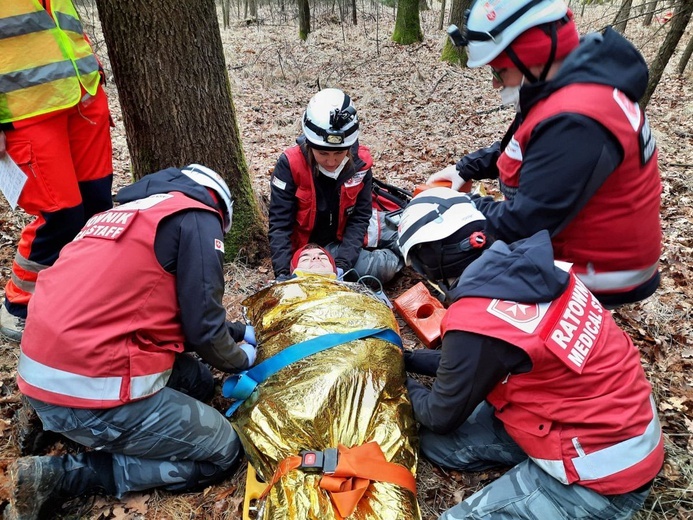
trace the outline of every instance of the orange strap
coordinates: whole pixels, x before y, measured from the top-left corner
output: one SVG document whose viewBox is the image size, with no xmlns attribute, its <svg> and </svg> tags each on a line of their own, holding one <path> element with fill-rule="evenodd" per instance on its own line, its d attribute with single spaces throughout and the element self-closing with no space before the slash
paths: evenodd
<svg viewBox="0 0 693 520">
<path fill-rule="evenodd" d="M 336 509 L 342 518 L 347 517 L 352 514 L 372 481 L 391 483 L 407 489 L 416 495 L 416 483 L 415 478 L 409 470 L 401 465 L 387 461 L 379 445 L 375 442 L 370 442 L 350 449 L 340 444 L 338 449 L 339 459 L 335 473 L 330 475 L 323 475 L 320 481 L 320 487 L 328 492 Z M 284 475 L 300 466 L 302 461 L 301 456 L 293 456 L 281 461 L 271 481 L 260 498 L 264 498 L 270 490 Z"/>
</svg>

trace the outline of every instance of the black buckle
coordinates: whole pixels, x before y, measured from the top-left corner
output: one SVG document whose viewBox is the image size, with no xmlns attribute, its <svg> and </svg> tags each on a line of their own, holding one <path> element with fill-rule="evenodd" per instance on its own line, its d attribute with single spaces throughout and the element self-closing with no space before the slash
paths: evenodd
<svg viewBox="0 0 693 520">
<path fill-rule="evenodd" d="M 329 475 L 335 473 L 338 461 L 338 452 L 337 448 L 328 448 L 323 451 L 313 450 L 304 450 L 300 452 L 301 460 L 299 467 L 302 471 L 309 473 L 321 473 Z"/>
</svg>

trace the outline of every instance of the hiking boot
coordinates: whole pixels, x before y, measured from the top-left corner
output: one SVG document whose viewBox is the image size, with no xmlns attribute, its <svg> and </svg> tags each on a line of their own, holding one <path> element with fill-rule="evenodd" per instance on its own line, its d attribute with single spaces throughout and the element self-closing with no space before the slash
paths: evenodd
<svg viewBox="0 0 693 520">
<path fill-rule="evenodd" d="M 10 505 L 5 509 L 5 518 L 15 520 L 35 520 L 52 517 L 59 502 L 61 485 L 65 473 L 61 457 L 43 456 L 41 457 L 24 457 L 17 460 L 9 467 L 11 491 Z"/>
<path fill-rule="evenodd" d="M 10 340 L 18 342 L 21 342 L 22 337 L 25 326 L 26 319 L 15 316 L 9 312 L 4 305 L 0 304 L 0 334 Z"/>
<path fill-rule="evenodd" d="M 14 415 L 13 424 L 13 433 L 21 456 L 36 455 L 40 453 L 51 444 L 61 437 L 57 433 L 50 431 L 44 431 L 42 423 L 34 408 L 29 403 L 25 396 L 21 396 L 21 405 Z"/>
</svg>

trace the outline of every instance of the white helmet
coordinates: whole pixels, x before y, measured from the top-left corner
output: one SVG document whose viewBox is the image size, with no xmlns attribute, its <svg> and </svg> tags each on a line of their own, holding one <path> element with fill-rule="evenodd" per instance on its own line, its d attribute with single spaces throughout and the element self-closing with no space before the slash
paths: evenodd
<svg viewBox="0 0 693 520">
<path fill-rule="evenodd" d="M 339 89 L 329 88 L 320 91 L 312 97 L 303 116 L 302 122 L 303 132 L 312 147 L 328 150 L 343 150 L 348 149 L 357 141 L 359 134 L 359 123 L 355 108 L 349 96 Z"/>
<path fill-rule="evenodd" d="M 439 187 L 425 190 L 414 197 L 403 210 L 399 226 L 397 243 L 407 265 L 412 265 L 411 251 L 414 246 L 425 243 L 439 242 L 452 235 L 464 227 L 472 223 L 480 223 L 479 228 L 483 228 L 485 217 L 475 206 L 468 196 L 450 188 Z M 476 240 L 476 236 L 470 236 L 467 250 L 478 249 L 486 245 L 485 236 L 483 243 L 473 243 L 472 239 Z"/>
<path fill-rule="evenodd" d="M 224 233 L 228 233 L 231 227 L 233 210 L 233 200 L 227 184 L 219 174 L 212 170 L 204 166 L 197 164 L 191 164 L 181 169 L 182 173 L 196 182 L 201 185 L 211 189 L 219 196 L 224 206 L 223 211 Z"/>
<path fill-rule="evenodd" d="M 563 0 L 477 0 L 468 12 L 464 37 L 466 37 L 468 57 L 467 66 L 473 68 L 488 64 L 502 52 L 521 34 L 531 28 L 542 24 L 556 21 L 566 16 L 568 9 Z"/>
</svg>

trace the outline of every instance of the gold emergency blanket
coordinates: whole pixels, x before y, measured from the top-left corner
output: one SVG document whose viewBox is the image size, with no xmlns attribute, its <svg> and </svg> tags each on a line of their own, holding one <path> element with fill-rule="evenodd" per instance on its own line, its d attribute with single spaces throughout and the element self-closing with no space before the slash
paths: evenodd
<svg viewBox="0 0 693 520">
<path fill-rule="evenodd" d="M 404 466 L 415 474 L 418 443 L 411 405 L 406 392 L 403 358 L 398 346 L 381 339 L 367 338 L 346 343 L 315 354 L 285 367 L 258 386 L 255 393 L 234 413 L 232 421 L 252 465 L 265 481 L 270 481 L 279 462 L 306 449 L 321 450 L 342 444 L 350 448 L 373 440 L 379 444 L 387 460 Z M 370 328 L 390 328 L 399 332 L 395 317 L 388 307 L 371 296 L 355 290 L 353 285 L 317 276 L 297 278 L 265 288 L 243 302 L 250 322 L 254 325 L 258 346 L 258 363 L 294 344 L 329 333 L 341 333 Z M 280 479 L 266 498 L 259 517 L 266 520 L 287 519 L 341 519 L 333 508 L 328 493 L 318 487 L 320 475 L 294 470 Z M 410 491 L 389 483 L 372 482 L 349 520 L 415 520 L 421 518 L 416 498 Z"/>
</svg>

